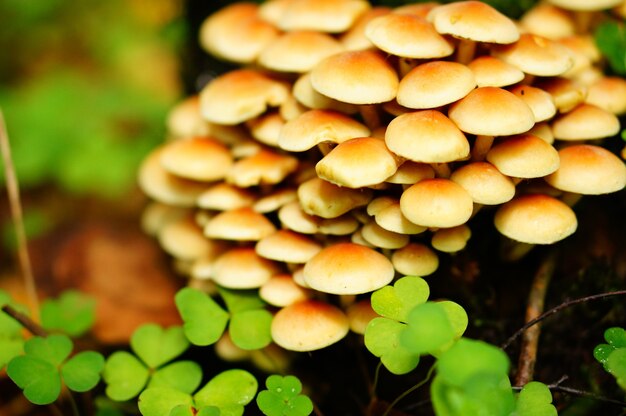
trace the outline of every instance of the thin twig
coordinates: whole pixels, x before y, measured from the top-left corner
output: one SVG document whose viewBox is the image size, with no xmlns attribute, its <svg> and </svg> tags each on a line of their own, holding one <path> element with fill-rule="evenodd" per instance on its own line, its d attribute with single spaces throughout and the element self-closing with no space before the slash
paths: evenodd
<svg viewBox="0 0 626 416">
<path fill-rule="evenodd" d="M 568 307 L 583 303 L 615 296 L 621 296 L 626 295 L 626 290 L 615 291 L 607 292 L 567 301 L 552 308 L 542 314 L 536 318 L 528 322 L 511 336 L 507 340 L 506 342 L 501 345 L 501 349 L 505 350 L 526 330 L 539 322 L 556 313 Z"/>
<path fill-rule="evenodd" d="M 434 372 L 436 366 L 434 363 L 429 370 L 425 378 L 421 381 L 415 385 L 411 387 L 402 393 L 389 405 L 385 411 L 382 416 L 387 416 L 396 405 L 403 399 L 408 395 L 428 382 Z"/>
<path fill-rule="evenodd" d="M 3 305 L 1 309 L 4 312 L 20 323 L 20 324 L 34 335 L 37 336 L 45 337 L 49 334 L 39 325 L 31 319 L 25 314 L 20 312 L 14 308 L 9 305 Z"/>
<path fill-rule="evenodd" d="M 544 307 L 547 290 L 555 268 L 557 254 L 552 250 L 542 262 L 533 279 L 528 299 L 525 318 L 526 322 L 530 322 L 542 314 Z M 524 385 L 531 381 L 534 373 L 534 369 L 537 357 L 538 345 L 541 328 L 542 327 L 538 324 L 529 328 L 523 333 L 517 370 L 515 384 L 520 385 Z"/>
<path fill-rule="evenodd" d="M 11 150 L 7 131 L 3 113 L 0 108 L 0 148 L 3 158 L 6 184 L 12 217 L 14 225 L 17 243 L 19 260 L 22 272 L 24 278 L 26 291 L 33 311 L 33 316 L 35 320 L 39 321 L 39 303 L 37 295 L 36 286 L 28 250 L 19 191 L 19 187 L 11 154 Z"/>
</svg>

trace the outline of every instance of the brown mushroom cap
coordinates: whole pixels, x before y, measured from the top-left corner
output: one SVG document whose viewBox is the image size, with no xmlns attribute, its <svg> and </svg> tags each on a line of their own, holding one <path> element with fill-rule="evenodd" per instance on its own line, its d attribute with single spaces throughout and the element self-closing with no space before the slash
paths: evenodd
<svg viewBox="0 0 626 416">
<path fill-rule="evenodd" d="M 269 146 L 278 147 L 278 139 L 282 128 L 285 123 L 284 119 L 279 112 L 276 111 L 272 112 L 266 113 L 254 119 L 250 120 L 246 123 L 251 135 L 258 141 Z"/>
<path fill-rule="evenodd" d="M 219 213 L 209 221 L 204 230 L 204 234 L 210 238 L 241 241 L 258 241 L 270 235 L 276 231 L 275 226 L 262 214 L 255 212 L 249 207 L 244 207 Z"/>
<path fill-rule="evenodd" d="M 240 247 L 229 250 L 217 258 L 214 264 L 213 279 L 218 285 L 228 288 L 237 289 L 251 289 L 260 287 L 270 279 L 270 277 L 280 272 L 278 264 L 268 259 L 263 258 L 258 255 L 253 248 Z"/>
<path fill-rule="evenodd" d="M 463 159 L 469 155 L 469 144 L 465 136 L 453 122 L 440 112 L 435 110 L 427 110 L 402 114 L 391 121 L 385 133 L 385 141 L 389 150 L 400 156 L 416 162 L 433 163 L 444 163 Z"/>
<path fill-rule="evenodd" d="M 335 218 L 357 207 L 365 205 L 372 199 L 372 191 L 368 189 L 357 189 L 343 188 L 318 178 L 313 178 L 300 185 L 298 189 L 298 195 L 302 208 L 307 214 L 314 215 L 324 218 Z"/>
<path fill-rule="evenodd" d="M 549 93 L 539 88 L 527 85 L 520 85 L 511 89 L 512 93 L 524 101 L 530 108 L 533 113 L 536 122 L 539 122 L 550 119 L 556 114 L 556 106 L 552 97 Z"/>
<path fill-rule="evenodd" d="M 355 243 L 338 243 L 325 248 L 308 261 L 304 268 L 304 279 L 308 286 L 321 292 L 333 294 L 358 294 L 372 292 L 390 283 L 394 275 L 394 270 L 392 264 L 385 256 L 370 248 Z"/>
<path fill-rule="evenodd" d="M 278 22 L 278 26 L 284 31 L 307 30 L 313 30 L 323 32 L 338 33 L 347 30 L 357 19 L 362 14 L 367 11 L 370 7 L 369 3 L 364 0 L 292 0 L 285 9 Z"/>
<path fill-rule="evenodd" d="M 267 46 L 260 55 L 258 61 L 264 67 L 272 70 L 286 72 L 295 72 L 300 73 L 309 71 L 319 62 L 323 59 L 334 54 L 341 52 L 343 48 L 339 41 L 326 34 L 314 31 L 295 31 L 286 33 L 282 35 Z"/>
<path fill-rule="evenodd" d="M 239 63 L 249 63 L 254 61 L 262 50 L 279 35 L 279 31 L 271 24 L 261 19 L 258 14 L 259 6 L 253 3 L 246 3 L 242 2 L 229 5 L 208 17 L 202 24 L 199 31 L 199 41 L 201 46 L 210 53 L 220 58 Z"/>
<path fill-rule="evenodd" d="M 229 125 L 234 125 L 253 118 L 265 112 L 268 106 L 278 106 L 289 97 L 289 89 L 284 83 L 276 81 L 264 75 L 260 72 L 248 69 L 238 69 L 217 77 L 207 84 L 200 93 L 200 106 L 203 117 L 210 122 Z"/>
<path fill-rule="evenodd" d="M 224 211 L 251 206 L 254 202 L 256 198 L 255 194 L 249 190 L 240 188 L 224 182 L 220 182 L 212 186 L 198 196 L 197 201 L 198 207 L 211 210 Z"/>
<path fill-rule="evenodd" d="M 559 166 L 559 157 L 558 153 L 554 147 L 538 137 L 531 134 L 523 134 L 502 140 L 492 148 L 487 155 L 487 160 L 496 167 L 499 171 L 508 176 L 520 178 L 535 178 L 545 176 L 557 170 Z"/>
<path fill-rule="evenodd" d="M 615 155 L 600 146 L 582 144 L 569 146 L 559 150 L 560 164 L 559 169 L 544 179 L 552 186 L 564 191 L 582 194 L 604 194 L 618 191 L 626 187 L 626 165 Z"/>
<path fill-rule="evenodd" d="M 508 91 L 495 87 L 481 87 L 472 91 L 465 97 L 451 106 L 447 115 L 462 131 L 473 134 L 491 136 L 510 135 L 527 132 L 534 124 L 534 115 L 526 103 Z"/>
<path fill-rule="evenodd" d="M 529 34 L 522 34 L 518 42 L 510 45 L 500 45 L 495 48 L 493 52 L 495 56 L 516 67 L 528 74 L 542 76 L 557 76 L 563 74 L 573 67 L 574 63 L 573 57 L 570 49 L 554 41 L 540 36 Z"/>
<path fill-rule="evenodd" d="M 494 219 L 495 225 L 500 233 L 514 240 L 530 244 L 551 244 L 565 238 L 574 233 L 577 227 L 577 219 L 571 208 L 564 203 L 552 197 L 541 194 L 528 194 L 517 197 L 500 207 L 497 211 Z"/>
<path fill-rule="evenodd" d="M 411 243 L 406 246 L 396 251 L 392 254 L 391 260 L 394 267 L 397 272 L 404 275 L 419 276 L 426 276 L 432 274 L 437 270 L 439 263 L 438 257 L 436 253 L 426 245 L 418 243 Z"/>
<path fill-rule="evenodd" d="M 306 300 L 294 303 L 280 310 L 274 317 L 271 327 L 271 335 L 274 342 L 283 348 L 294 351 L 312 351 L 326 347 L 344 338 L 349 330 L 349 322 L 347 316 L 337 307 L 315 300 Z"/>
<path fill-rule="evenodd" d="M 398 87 L 397 102 L 408 108 L 421 109 L 434 108 L 449 104 L 463 98 L 476 87 L 476 80 L 472 71 L 466 66 L 456 62 L 440 61 L 432 61 L 420 65 L 414 68 L 402 78 Z"/>
<path fill-rule="evenodd" d="M 450 179 L 463 187 L 470 195 L 475 203 L 487 205 L 498 205 L 506 202 L 512 199 L 515 194 L 515 185 L 511 179 L 504 175 L 495 167 L 489 163 L 485 162 L 474 162 L 462 166 L 453 172 Z"/>
<path fill-rule="evenodd" d="M 371 50 L 362 51 L 347 51 L 329 57 L 321 61 L 311 72 L 311 81 L 315 90 L 331 98 L 341 101 L 354 104 L 374 104 L 389 101 L 396 97 L 399 82 L 397 74 L 381 53 Z"/>
<path fill-rule="evenodd" d="M 376 18 L 369 22 L 365 31 L 367 38 L 378 48 L 390 54 L 402 57 L 423 59 L 444 57 L 451 55 L 454 50 L 452 43 L 439 34 L 431 24 L 423 18 L 410 14 L 391 13 Z"/>
<path fill-rule="evenodd" d="M 434 25 L 438 32 L 442 34 L 448 34 L 458 38 L 467 39 L 480 42 L 507 44 L 515 42 L 519 39 L 519 31 L 513 21 L 490 6 L 479 1 L 460 1 L 436 7 L 429 13 L 428 18 Z"/>
<path fill-rule="evenodd" d="M 524 73 L 519 69 L 493 56 L 481 56 L 470 62 L 467 66 L 473 73 L 478 87 L 492 86 L 493 87 L 502 87 L 514 84 L 524 79 Z"/>
<path fill-rule="evenodd" d="M 581 140 L 596 139 L 613 136 L 619 132 L 620 128 L 620 124 L 618 118 L 612 113 L 590 104 L 580 104 L 577 107 L 553 121 L 552 126 L 553 133 L 555 138 L 561 140 Z"/>
<path fill-rule="evenodd" d="M 169 142 L 163 148 L 161 154 L 161 162 L 164 168 L 169 172 L 175 175 L 189 179 L 201 181 L 215 181 L 223 178 L 231 167 L 233 163 L 233 159 L 228 148 L 220 142 L 207 137 L 194 137 L 187 139 L 181 139 Z"/>
<path fill-rule="evenodd" d="M 316 164 L 316 172 L 320 178 L 337 185 L 352 188 L 357 188 L 379 184 L 396 172 L 398 165 L 398 159 L 387 147 L 384 140 L 368 137 L 361 137 L 348 140 L 339 144 Z"/>
<path fill-rule="evenodd" d="M 465 223 L 471 216 L 473 209 L 473 202 L 471 196 L 461 186 L 450 180 L 439 178 L 423 180 L 406 189 L 400 199 L 401 211 L 410 222 L 427 227 L 441 227 L 445 228 L 452 227 Z"/>
<path fill-rule="evenodd" d="M 295 157 L 286 155 L 268 149 L 264 149 L 254 154 L 236 162 L 226 176 L 227 181 L 240 187 L 247 187 L 265 184 L 275 184 L 279 183 L 287 176 L 295 171 L 298 166 L 298 161 Z"/>
<path fill-rule="evenodd" d="M 290 263 L 305 263 L 322 249 L 321 245 L 312 239 L 296 232 L 289 230 L 279 230 L 262 238 L 255 246 L 256 252 L 262 257 L 274 260 Z"/>
</svg>

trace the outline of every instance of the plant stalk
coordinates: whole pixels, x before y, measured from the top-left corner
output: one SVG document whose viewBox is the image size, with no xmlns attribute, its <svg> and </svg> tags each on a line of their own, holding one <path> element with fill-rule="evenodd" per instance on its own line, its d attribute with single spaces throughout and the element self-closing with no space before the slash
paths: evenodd
<svg viewBox="0 0 626 416">
<path fill-rule="evenodd" d="M 35 336 L 45 337 L 49 334 L 41 326 L 31 319 L 25 314 L 20 312 L 14 308 L 9 305 L 3 305 L 1 309 L 5 313 L 10 316 L 17 321 L 25 328 Z"/>
<path fill-rule="evenodd" d="M 28 250 L 21 203 L 20 198 L 19 187 L 11 154 L 10 144 L 3 113 L 0 108 L 0 149 L 3 158 L 6 184 L 12 218 L 14 225 L 18 250 L 18 255 L 26 290 L 32 310 L 33 317 L 36 321 L 40 321 L 40 312 L 35 280 L 32 270 L 30 258 Z"/>
</svg>

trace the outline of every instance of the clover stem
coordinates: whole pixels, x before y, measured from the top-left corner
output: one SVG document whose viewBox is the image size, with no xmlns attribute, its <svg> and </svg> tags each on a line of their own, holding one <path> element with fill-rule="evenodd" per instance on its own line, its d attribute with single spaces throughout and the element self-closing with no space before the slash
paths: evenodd
<svg viewBox="0 0 626 416">
<path fill-rule="evenodd" d="M 525 321 L 529 322 L 540 316 L 544 310 L 545 300 L 549 284 L 555 269 L 557 256 L 556 252 L 552 251 L 546 257 L 541 264 L 534 277 L 532 282 L 527 305 Z M 522 334 L 522 341 L 518 363 L 518 367 L 515 382 L 516 385 L 524 385 L 532 380 L 537 356 L 539 338 L 541 329 L 541 325 L 534 325 Z"/>
<path fill-rule="evenodd" d="M 9 200 L 11 213 L 14 225 L 17 243 L 19 260 L 25 282 L 25 286 L 32 309 L 35 320 L 39 321 L 39 305 L 34 277 L 28 250 L 22 210 L 19 191 L 19 187 L 11 154 L 11 150 L 7 131 L 3 113 L 0 108 L 0 149 L 3 158 L 6 182 L 6 186 Z"/>
<path fill-rule="evenodd" d="M 379 361 L 377 366 L 376 367 L 372 384 L 370 392 L 372 399 L 376 397 L 376 391 L 379 379 L 380 372 L 382 365 L 382 361 Z"/>
<path fill-rule="evenodd" d="M 1 310 L 18 322 L 31 333 L 36 336 L 46 337 L 48 335 L 46 331 L 39 325 L 31 319 L 25 314 L 18 311 L 9 305 L 3 305 Z"/>
<path fill-rule="evenodd" d="M 67 397 L 67 400 L 69 403 L 72 413 L 73 416 L 80 416 L 80 411 L 79 413 L 78 407 L 73 395 L 69 389 L 65 389 L 65 393 Z"/>
<path fill-rule="evenodd" d="M 399 395 L 388 407 L 382 416 L 388 416 L 392 409 L 403 399 L 408 395 L 422 386 L 429 381 L 433 374 L 437 363 L 433 363 L 424 379 L 408 389 Z"/>
</svg>

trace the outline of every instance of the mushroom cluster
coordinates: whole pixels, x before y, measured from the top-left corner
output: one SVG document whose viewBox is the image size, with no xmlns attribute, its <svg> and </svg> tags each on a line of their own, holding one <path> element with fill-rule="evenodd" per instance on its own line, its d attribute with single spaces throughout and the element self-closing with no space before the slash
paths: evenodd
<svg viewBox="0 0 626 416">
<path fill-rule="evenodd" d="M 366 0 L 269 0 L 263 3 L 233 3 L 204 20 L 200 33 L 201 46 L 216 57 L 239 64 L 239 68 L 212 79 L 197 96 L 187 98 L 172 110 L 168 120 L 170 139 L 146 158 L 139 172 L 140 188 L 155 201 L 145 212 L 144 225 L 196 285 L 212 282 L 232 289 L 258 289 L 262 299 L 279 309 L 272 324 L 273 340 L 286 349 L 303 351 L 321 348 L 342 338 L 350 326 L 361 334 L 371 310 L 355 297 L 389 284 L 397 274 L 427 276 L 438 268 L 437 252 L 462 251 L 471 235 L 468 221 L 483 207 L 493 207 L 496 230 L 511 239 L 530 244 L 551 244 L 570 236 L 577 228 L 572 195 L 601 194 L 619 191 L 626 185 L 626 167 L 618 157 L 603 147 L 604 140 L 619 133 L 618 115 L 626 113 L 626 79 L 604 75 L 600 54 L 587 30 L 598 18 L 597 10 L 618 6 L 623 0 L 592 1 L 554 0 L 540 3 L 515 22 L 481 1 L 413 4 L 396 8 L 372 7 Z M 324 294 L 341 295 L 351 314 L 327 302 Z"/>
</svg>

